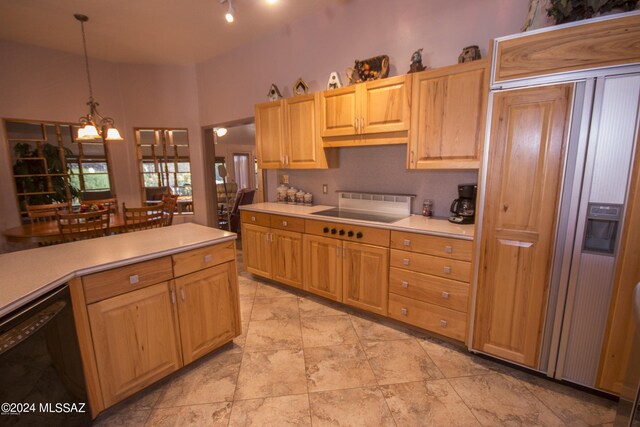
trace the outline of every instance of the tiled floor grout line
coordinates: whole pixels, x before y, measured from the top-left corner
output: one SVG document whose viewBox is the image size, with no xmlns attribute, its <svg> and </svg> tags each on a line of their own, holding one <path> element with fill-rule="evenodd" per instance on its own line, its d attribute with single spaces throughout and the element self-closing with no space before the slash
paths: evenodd
<svg viewBox="0 0 640 427">
<path fill-rule="evenodd" d="M 476 420 L 481 427 L 483 425 L 467 402 L 460 395 L 453 385 L 449 380 L 450 379 L 446 377 L 444 378 L 449 386 L 458 397 L 460 400 L 465 406 L 469 411 L 469 412 Z"/>
<path fill-rule="evenodd" d="M 555 412 L 552 408 L 545 404 L 527 385 L 525 381 L 518 378 L 513 378 L 517 381 L 539 402 L 545 407 L 562 422 L 562 424 L 566 426 L 567 424 L 562 419 L 559 414 Z"/>
</svg>

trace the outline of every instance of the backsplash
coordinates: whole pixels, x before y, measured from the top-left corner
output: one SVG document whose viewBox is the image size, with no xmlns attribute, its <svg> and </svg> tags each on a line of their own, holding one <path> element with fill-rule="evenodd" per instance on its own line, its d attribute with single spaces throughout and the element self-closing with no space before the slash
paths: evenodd
<svg viewBox="0 0 640 427">
<path fill-rule="evenodd" d="M 406 145 L 387 145 L 385 146 L 351 147 L 339 149 L 339 168 L 324 170 L 287 170 L 269 171 L 267 175 L 267 201 L 276 201 L 276 188 L 279 184 L 280 175 L 289 175 L 289 185 L 313 193 L 314 204 L 338 206 L 338 190 L 411 194 L 416 194 L 412 207 L 412 213 L 420 214 L 424 198 L 434 200 L 434 216 L 448 217 L 451 203 L 457 196 L 457 184 L 476 183 L 478 175 L 477 170 L 454 171 L 448 170 L 406 171 Z M 322 184 L 328 184 L 328 194 L 322 194 Z"/>
</svg>

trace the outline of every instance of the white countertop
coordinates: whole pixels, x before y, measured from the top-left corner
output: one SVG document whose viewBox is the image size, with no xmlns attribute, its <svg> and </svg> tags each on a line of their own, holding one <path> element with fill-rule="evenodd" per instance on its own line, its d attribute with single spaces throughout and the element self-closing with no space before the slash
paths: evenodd
<svg viewBox="0 0 640 427">
<path fill-rule="evenodd" d="M 321 205 L 309 206 L 293 205 L 269 202 L 239 206 L 241 210 L 261 212 L 272 214 L 279 214 L 309 219 L 330 221 L 351 224 L 357 224 L 386 229 L 411 232 L 456 238 L 466 240 L 473 240 L 475 228 L 473 224 L 455 224 L 450 222 L 445 218 L 429 218 L 419 215 L 412 215 L 408 217 L 392 223 L 385 223 L 339 218 L 316 216 L 311 213 L 328 209 L 335 208 L 334 206 Z"/>
<path fill-rule="evenodd" d="M 236 235 L 230 232 L 191 223 L 174 225 L 174 226 L 123 234 L 9 253 L 0 255 L 0 317 L 14 310 L 75 277 L 147 260 L 213 244 L 236 239 Z"/>
</svg>

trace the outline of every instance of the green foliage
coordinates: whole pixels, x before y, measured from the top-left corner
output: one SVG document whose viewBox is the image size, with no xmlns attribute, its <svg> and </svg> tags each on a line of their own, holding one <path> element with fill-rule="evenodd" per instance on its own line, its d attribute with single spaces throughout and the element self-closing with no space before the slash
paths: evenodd
<svg viewBox="0 0 640 427">
<path fill-rule="evenodd" d="M 551 6 L 547 11 L 548 16 L 554 17 L 556 24 L 560 24 L 590 18 L 598 14 L 602 14 L 610 12 L 614 9 L 619 9 L 623 11 L 629 11 L 635 9 L 639 0 L 550 0 Z"/>
</svg>

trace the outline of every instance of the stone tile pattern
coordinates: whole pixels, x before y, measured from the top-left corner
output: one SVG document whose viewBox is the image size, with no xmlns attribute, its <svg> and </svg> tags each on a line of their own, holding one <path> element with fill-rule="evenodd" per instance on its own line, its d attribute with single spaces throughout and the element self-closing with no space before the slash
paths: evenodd
<svg viewBox="0 0 640 427">
<path fill-rule="evenodd" d="M 239 281 L 243 333 L 231 344 L 197 361 L 166 379 L 101 414 L 93 425 L 104 426 L 462 426 L 569 426 L 573 427 L 609 425 L 615 418 L 615 403 L 538 376 L 531 375 L 468 353 L 464 347 L 438 339 L 292 289 L 266 282 L 243 271 L 241 265 Z"/>
</svg>

